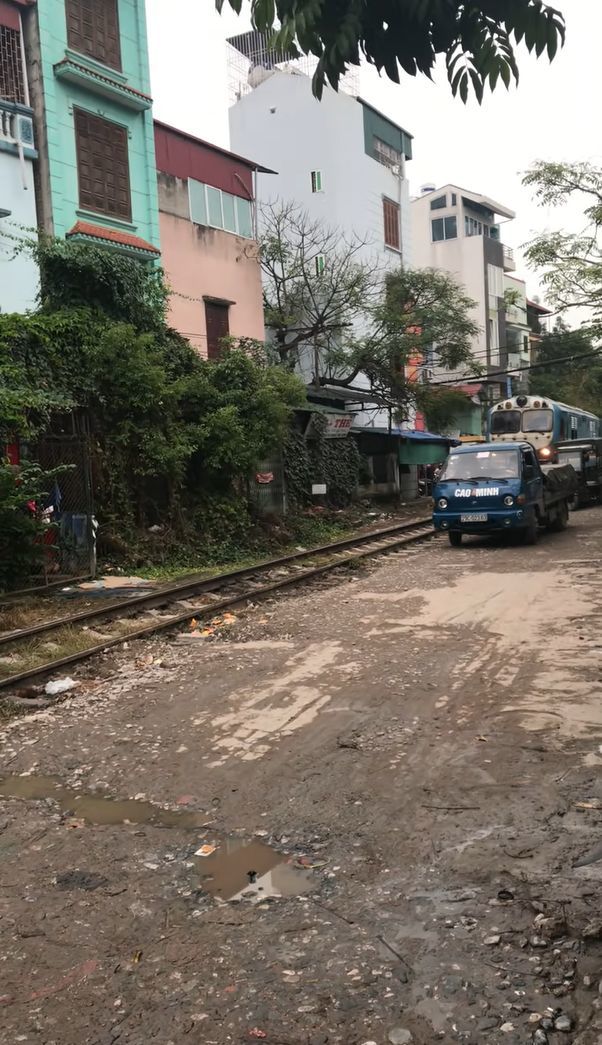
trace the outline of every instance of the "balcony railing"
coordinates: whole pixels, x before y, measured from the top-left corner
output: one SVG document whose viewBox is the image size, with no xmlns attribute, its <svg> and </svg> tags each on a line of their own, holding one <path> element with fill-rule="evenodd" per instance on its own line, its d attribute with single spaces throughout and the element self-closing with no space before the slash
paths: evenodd
<svg viewBox="0 0 602 1045">
<path fill-rule="evenodd" d="M 515 262 L 513 249 L 507 245 L 503 245 L 503 265 L 505 271 L 514 271 L 516 267 Z"/>
<path fill-rule="evenodd" d="M 21 146 L 27 149 L 33 149 L 34 143 L 33 120 L 33 110 L 27 106 L 0 99 L 0 141 L 15 146 Z"/>
</svg>

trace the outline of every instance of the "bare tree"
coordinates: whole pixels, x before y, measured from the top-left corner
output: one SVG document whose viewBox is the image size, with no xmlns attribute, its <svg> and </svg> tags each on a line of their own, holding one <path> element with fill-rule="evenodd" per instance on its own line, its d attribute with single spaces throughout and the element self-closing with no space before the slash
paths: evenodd
<svg viewBox="0 0 602 1045">
<path fill-rule="evenodd" d="M 264 284 L 265 321 L 280 362 L 292 369 L 300 365 L 315 386 L 329 385 L 353 391 L 372 392 L 378 408 L 387 407 L 400 420 L 427 395 L 420 365 L 427 352 L 440 367 L 454 370 L 465 364 L 477 370 L 470 346 L 479 329 L 470 316 L 475 304 L 450 274 L 432 269 L 415 270 L 407 269 L 384 270 L 376 254 L 371 258 L 368 240 L 347 236 L 337 227 L 326 227 L 295 204 L 274 203 L 261 209 L 260 258 Z"/>
<path fill-rule="evenodd" d="M 314 380 L 318 383 L 323 376 L 321 372 L 323 362 L 344 343 L 353 342 L 358 328 L 368 318 L 370 308 L 376 301 L 383 282 L 375 262 L 362 260 L 368 241 L 354 236 L 348 236 L 336 227 L 328 227 L 312 219 L 298 204 L 277 202 L 263 207 L 260 216 L 260 260 L 262 269 L 265 323 L 270 333 L 280 361 L 292 369 L 301 362 L 302 351 L 313 353 Z"/>
</svg>

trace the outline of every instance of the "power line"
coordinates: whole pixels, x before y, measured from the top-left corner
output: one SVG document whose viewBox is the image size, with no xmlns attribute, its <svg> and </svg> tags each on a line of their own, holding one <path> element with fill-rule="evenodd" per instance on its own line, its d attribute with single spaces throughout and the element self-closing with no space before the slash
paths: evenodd
<svg viewBox="0 0 602 1045">
<path fill-rule="evenodd" d="M 521 367 L 514 367 L 489 373 L 439 381 L 430 382 L 431 385 L 451 385 L 469 381 L 486 381 L 492 378 L 511 375 L 520 372 L 529 371 L 540 368 L 547 368 L 554 367 L 561 364 L 572 363 L 579 360 L 594 358 L 600 358 L 601 354 L 601 350 L 597 350 L 583 354 L 565 357 L 558 359 L 548 360 Z"/>
</svg>

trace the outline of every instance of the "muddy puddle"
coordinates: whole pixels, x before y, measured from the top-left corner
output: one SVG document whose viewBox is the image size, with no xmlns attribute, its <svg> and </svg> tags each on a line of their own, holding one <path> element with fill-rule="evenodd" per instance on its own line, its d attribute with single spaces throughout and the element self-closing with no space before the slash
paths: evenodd
<svg viewBox="0 0 602 1045">
<path fill-rule="evenodd" d="M 310 872 L 297 869 L 291 860 L 268 845 L 257 841 L 250 842 L 238 837 L 222 839 L 215 853 L 207 857 L 196 857 L 195 863 L 200 876 L 201 887 L 219 900 L 245 900 L 256 903 L 270 897 L 290 897 L 306 893 L 317 887 L 317 882 Z"/>
<path fill-rule="evenodd" d="M 0 781 L 0 798 L 13 798 L 25 801 L 52 800 L 64 814 L 71 815 L 90 825 L 109 826 L 140 824 L 198 832 L 198 842 L 191 860 L 199 876 L 201 888 L 220 901 L 241 900 L 257 903 L 266 898 L 299 896 L 317 887 L 317 881 L 310 872 L 294 867 L 294 858 L 285 855 L 265 843 L 236 836 L 223 836 L 211 831 L 206 814 L 187 810 L 170 810 L 141 799 L 121 800 L 65 788 L 56 776 L 8 776 Z M 203 848 L 210 855 L 201 855 Z"/>
</svg>

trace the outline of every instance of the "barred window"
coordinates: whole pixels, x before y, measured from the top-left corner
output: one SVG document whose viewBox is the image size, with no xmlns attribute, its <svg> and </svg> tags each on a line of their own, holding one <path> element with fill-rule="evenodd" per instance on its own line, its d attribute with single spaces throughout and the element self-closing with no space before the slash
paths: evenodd
<svg viewBox="0 0 602 1045">
<path fill-rule="evenodd" d="M 120 38 L 117 5 L 117 0 L 66 0 L 67 33 L 69 47 L 102 63 L 117 70 L 121 70 Z"/>
<path fill-rule="evenodd" d="M 0 24 L 0 98 L 9 101 L 24 104 L 26 103 L 24 74 L 21 47 L 21 35 L 19 30 Z"/>
<path fill-rule="evenodd" d="M 79 203 L 81 208 L 125 220 L 131 220 L 131 204 L 127 131 L 124 127 L 77 108 L 75 112 L 75 130 L 79 189 Z"/>
</svg>

